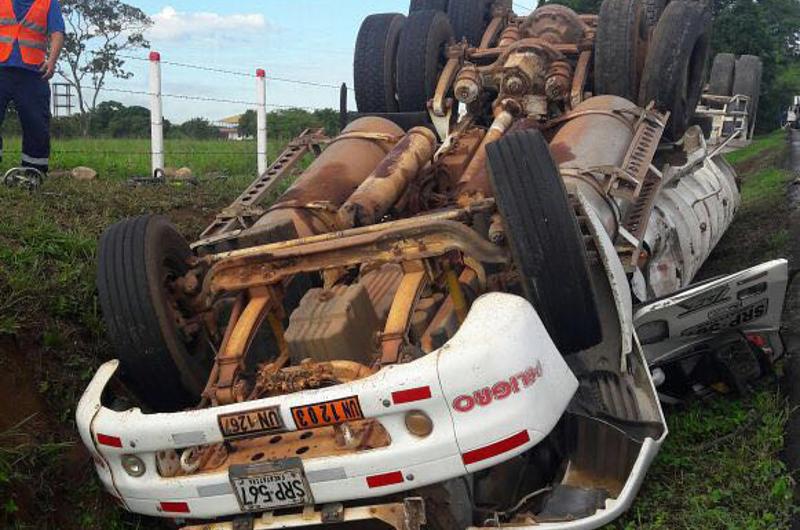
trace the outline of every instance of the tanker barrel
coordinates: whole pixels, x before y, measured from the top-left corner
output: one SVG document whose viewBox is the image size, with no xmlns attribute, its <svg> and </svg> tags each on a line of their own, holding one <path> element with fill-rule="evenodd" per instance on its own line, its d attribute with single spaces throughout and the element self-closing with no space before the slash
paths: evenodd
<svg viewBox="0 0 800 530">
<path fill-rule="evenodd" d="M 364 117 L 354 121 L 345 128 L 341 135 L 332 141 L 328 146 L 285 193 L 280 196 L 270 208 L 244 236 L 249 244 L 265 243 L 300 237 L 306 237 L 337 230 L 336 212 L 375 169 L 403 136 L 405 131 L 389 120 L 378 117 Z"/>
<path fill-rule="evenodd" d="M 350 197 L 339 210 L 337 215 L 340 228 L 363 226 L 373 224 L 380 220 L 399 199 L 412 181 L 418 176 L 420 172 L 432 159 L 437 141 L 435 134 L 427 127 L 415 127 L 400 141 Z"/>
</svg>

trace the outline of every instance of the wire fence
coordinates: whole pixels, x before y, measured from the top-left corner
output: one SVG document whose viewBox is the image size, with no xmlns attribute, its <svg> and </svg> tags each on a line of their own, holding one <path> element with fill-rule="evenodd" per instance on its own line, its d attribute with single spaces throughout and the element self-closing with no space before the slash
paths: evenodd
<svg viewBox="0 0 800 530">
<path fill-rule="evenodd" d="M 281 109 L 298 109 L 311 112 L 332 109 L 333 105 L 326 107 L 266 102 L 264 95 L 259 91 L 254 99 L 222 97 L 199 94 L 174 93 L 161 91 L 161 65 L 207 73 L 215 73 L 237 78 L 256 79 L 263 77 L 265 81 L 287 83 L 310 88 L 318 88 L 337 91 L 334 101 L 339 105 L 339 95 L 342 85 L 287 77 L 267 75 L 261 70 L 250 73 L 213 65 L 203 65 L 177 61 L 161 60 L 160 55 L 155 53 L 159 65 L 158 92 L 153 92 L 153 73 L 151 68 L 149 83 L 149 89 L 133 88 L 118 86 L 103 86 L 77 85 L 71 82 L 67 83 L 73 91 L 79 89 L 86 94 L 93 94 L 96 90 L 102 95 L 119 94 L 133 96 L 146 97 L 151 100 L 151 119 L 154 134 L 156 125 L 160 128 L 161 144 L 150 144 L 149 150 L 137 149 L 102 149 L 102 157 L 153 157 L 157 152 L 172 156 L 248 157 L 265 157 L 267 152 L 266 141 L 266 124 L 261 124 L 258 133 L 264 135 L 263 144 L 258 147 L 258 152 L 253 148 L 251 143 L 230 142 L 224 149 L 210 149 L 214 144 L 204 143 L 195 150 L 178 149 L 165 151 L 163 144 L 163 122 L 158 123 L 153 113 L 155 100 L 166 99 L 208 103 L 239 105 L 249 109 L 258 108 Z M 56 140 L 51 153 L 51 159 L 72 155 L 84 156 L 88 159 L 98 154 L 97 150 L 86 148 L 71 149 L 58 146 L 62 143 L 69 144 L 68 140 L 60 141 Z M 149 63 L 153 63 L 153 57 L 144 57 L 120 54 L 120 59 Z M 6 146 L 3 155 L 19 155 L 23 150 Z M 168 145 L 185 143 L 193 140 L 174 139 L 174 142 L 168 139 Z M 229 128 L 238 130 L 237 124 L 230 124 Z M 142 142 L 147 140 L 141 138 L 137 143 Z M 139 83 L 147 85 L 148 80 Z M 349 92 L 353 89 L 346 87 Z"/>
</svg>

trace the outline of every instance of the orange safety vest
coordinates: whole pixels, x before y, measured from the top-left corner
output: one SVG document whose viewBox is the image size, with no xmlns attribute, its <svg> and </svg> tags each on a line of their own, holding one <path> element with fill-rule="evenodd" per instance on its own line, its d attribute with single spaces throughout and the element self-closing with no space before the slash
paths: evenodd
<svg viewBox="0 0 800 530">
<path fill-rule="evenodd" d="M 13 6 L 12 0 L 0 0 L 0 63 L 5 62 L 10 58 L 15 42 L 19 44 L 22 60 L 27 65 L 39 65 L 45 62 L 48 46 L 48 16 L 52 0 L 36 0 L 22 21 L 18 21 Z"/>
</svg>

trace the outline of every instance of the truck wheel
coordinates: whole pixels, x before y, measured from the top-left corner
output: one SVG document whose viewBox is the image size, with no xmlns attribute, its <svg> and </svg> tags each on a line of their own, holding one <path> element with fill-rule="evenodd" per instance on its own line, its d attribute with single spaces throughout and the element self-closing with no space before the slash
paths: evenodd
<svg viewBox="0 0 800 530">
<path fill-rule="evenodd" d="M 401 31 L 406 19 L 405 15 L 394 13 L 369 15 L 363 22 L 357 37 L 354 61 L 354 83 L 356 102 L 359 111 L 363 113 L 380 113 L 395 112 L 399 109 L 396 94 L 396 55 Z"/>
<path fill-rule="evenodd" d="M 539 131 L 527 130 L 513 133 L 487 146 L 489 171 L 498 207 L 503 217 L 512 255 L 522 278 L 525 295 L 537 310 L 555 343 L 562 353 L 574 353 L 598 344 L 602 337 L 586 252 L 577 221 L 570 207 L 562 179 L 552 158 L 546 141 Z"/>
<path fill-rule="evenodd" d="M 448 6 L 448 0 L 411 0 L 409 9 L 409 13 L 426 10 L 436 10 L 444 12 L 447 12 Z"/>
<path fill-rule="evenodd" d="M 731 96 L 736 62 L 736 58 L 734 54 L 726 53 L 719 53 L 714 58 L 711 68 L 708 93 L 713 95 L 724 96 Z"/>
<path fill-rule="evenodd" d="M 428 101 L 434 94 L 437 82 L 446 62 L 446 48 L 452 40 L 453 32 L 446 14 L 440 11 L 427 10 L 411 13 L 400 35 L 397 57 L 397 89 L 400 111 L 405 112 L 426 111 Z"/>
<path fill-rule="evenodd" d="M 161 216 L 146 215 L 122 221 L 107 229 L 100 239 L 97 278 L 97 288 L 108 337 L 120 360 L 122 378 L 145 404 L 158 411 L 173 411 L 196 403 L 207 381 L 211 360 L 205 334 L 201 332 L 190 338 L 180 330 L 177 321 L 180 310 L 171 291 L 170 282 L 188 271 L 187 259 L 192 255 L 188 244 L 171 223 Z"/>
<path fill-rule="evenodd" d="M 675 1 L 668 4 L 657 25 L 651 39 L 643 74 L 638 103 L 643 107 L 654 101 L 658 109 L 671 112 L 665 133 L 670 140 L 677 141 L 683 136 L 694 114 L 701 95 L 704 81 L 709 44 L 710 13 L 708 8 L 699 2 Z"/>
<path fill-rule="evenodd" d="M 493 0 L 453 0 L 449 3 L 448 10 L 448 14 L 453 28 L 456 41 L 460 42 L 461 40 L 466 38 L 467 42 L 473 46 L 478 46 L 488 25 L 491 20 Z"/>
<path fill-rule="evenodd" d="M 635 103 L 638 96 L 640 79 L 645 57 L 649 31 L 646 25 L 641 3 L 637 0 L 604 0 L 600 10 L 595 48 L 595 64 L 594 68 L 595 90 L 596 95 L 617 95 Z"/>
<path fill-rule="evenodd" d="M 752 134 L 755 129 L 758 107 L 760 99 L 762 72 L 762 63 L 759 57 L 751 55 L 742 55 L 736 62 L 732 93 L 732 95 L 742 95 L 750 97 L 751 104 L 748 111 L 749 123 L 749 133 Z"/>
</svg>

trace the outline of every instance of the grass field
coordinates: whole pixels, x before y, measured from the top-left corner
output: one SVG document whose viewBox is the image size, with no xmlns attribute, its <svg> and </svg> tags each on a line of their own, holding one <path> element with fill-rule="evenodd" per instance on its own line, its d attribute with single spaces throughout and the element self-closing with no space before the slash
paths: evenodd
<svg viewBox="0 0 800 530">
<path fill-rule="evenodd" d="M 162 528 L 158 522 L 141 519 L 118 510 L 100 490 L 89 461 L 78 442 L 73 419 L 76 402 L 96 367 L 112 355 L 104 336 L 94 287 L 96 239 L 105 227 L 120 218 L 152 211 L 172 218 L 187 237 L 195 237 L 218 210 L 239 193 L 254 171 L 243 160 L 249 144 L 188 142 L 186 149 L 210 149 L 220 144 L 231 150 L 224 166 L 213 166 L 219 160 L 196 158 L 191 166 L 201 177 L 200 187 L 128 187 L 124 182 L 132 168 L 148 169 L 147 154 L 122 165 L 116 153 L 147 143 L 109 140 L 69 143 L 88 152 L 86 159 L 65 159 L 57 164 L 86 164 L 101 170 L 101 179 L 95 182 L 76 182 L 67 178 L 51 178 L 37 194 L 0 187 L 0 334 L 0 528 L 50 530 L 95 529 L 108 530 Z M 792 477 L 778 457 L 783 445 L 783 427 L 790 412 L 773 381 L 767 381 L 752 395 L 741 398 L 719 398 L 666 409 L 671 433 L 629 515 L 610 528 L 683 529 L 711 528 L 784 529 L 795 508 L 791 496 Z M 785 253 L 790 228 L 782 191 L 790 175 L 779 168 L 783 145 L 782 134 L 773 134 L 732 156 L 743 178 L 744 203 L 735 222 L 702 273 L 706 275 L 730 272 Z M 220 167 L 234 176 L 228 179 L 213 178 Z"/>
<path fill-rule="evenodd" d="M 70 170 L 77 166 L 88 166 L 98 171 L 100 178 L 111 180 L 150 175 L 150 139 L 113 139 L 79 138 L 74 139 L 54 139 L 52 143 L 51 171 Z M 166 139 L 165 144 L 165 161 L 167 167 L 189 167 L 197 176 L 212 175 L 255 175 L 257 168 L 256 141 L 245 141 L 237 142 L 217 140 L 176 140 Z M 19 138 L 7 138 L 4 147 L 5 155 L 0 170 L 17 164 L 21 146 Z M 269 160 L 274 160 L 287 141 L 277 138 L 269 141 Z"/>
</svg>

